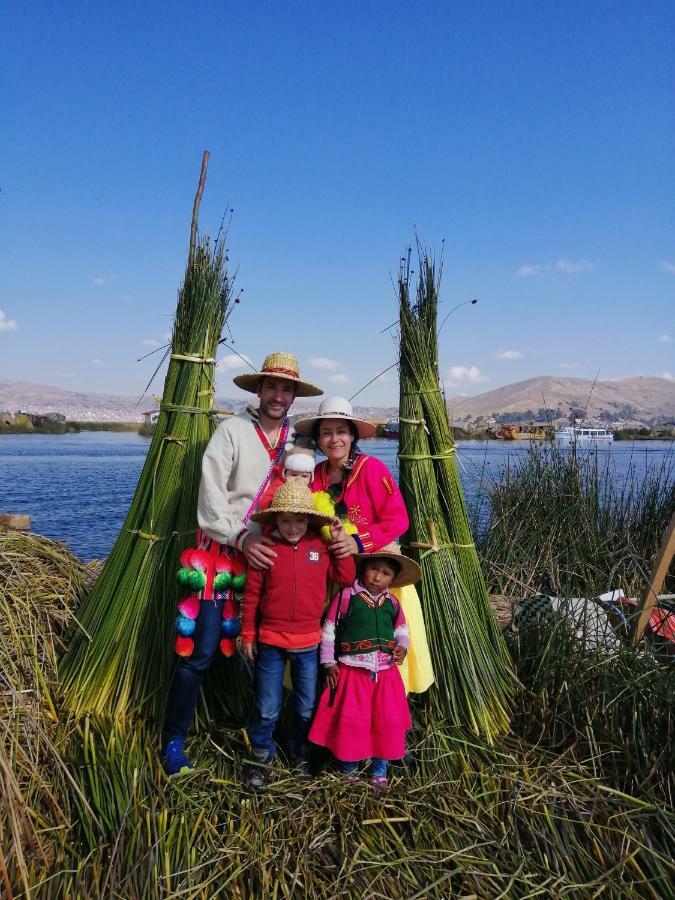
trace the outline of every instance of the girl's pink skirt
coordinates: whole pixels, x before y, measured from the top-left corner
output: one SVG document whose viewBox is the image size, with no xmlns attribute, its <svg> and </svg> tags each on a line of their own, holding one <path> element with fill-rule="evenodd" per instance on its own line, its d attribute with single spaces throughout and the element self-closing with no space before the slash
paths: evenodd
<svg viewBox="0 0 675 900">
<path fill-rule="evenodd" d="M 337 689 L 331 706 L 331 690 L 327 687 L 322 693 L 309 735 L 309 740 L 330 750 L 337 759 L 343 761 L 358 761 L 369 758 L 398 759 L 404 757 L 406 731 L 412 724 L 403 683 L 397 665 L 377 673 L 377 681 L 368 670 L 340 664 Z"/>
</svg>

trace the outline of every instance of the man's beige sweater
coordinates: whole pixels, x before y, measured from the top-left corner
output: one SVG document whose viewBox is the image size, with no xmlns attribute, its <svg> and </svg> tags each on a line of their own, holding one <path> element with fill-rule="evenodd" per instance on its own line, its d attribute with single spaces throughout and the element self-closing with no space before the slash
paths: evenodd
<svg viewBox="0 0 675 900">
<path fill-rule="evenodd" d="M 270 458 L 257 433 L 254 424 L 254 412 L 249 409 L 240 414 L 227 418 L 217 427 L 205 451 L 202 464 L 202 475 L 199 492 L 197 515 L 199 527 L 211 538 L 223 544 L 234 546 L 235 540 L 245 526 L 242 521 L 268 472 L 271 464 Z M 259 533 L 260 528 L 250 521 L 246 527 L 249 532 Z"/>
</svg>

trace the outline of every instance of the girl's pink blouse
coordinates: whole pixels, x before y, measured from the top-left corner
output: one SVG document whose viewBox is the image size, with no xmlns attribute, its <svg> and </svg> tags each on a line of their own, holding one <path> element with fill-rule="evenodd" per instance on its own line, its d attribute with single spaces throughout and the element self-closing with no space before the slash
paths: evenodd
<svg viewBox="0 0 675 900">
<path fill-rule="evenodd" d="M 409 521 L 404 502 L 398 486 L 386 465 L 377 458 L 359 454 L 347 481 L 344 497 L 350 522 L 358 528 L 358 535 L 365 552 L 372 552 L 380 549 L 398 538 L 408 530 Z M 327 491 L 329 486 L 327 465 L 325 461 L 316 466 L 314 479 L 311 486 L 313 491 Z"/>
</svg>

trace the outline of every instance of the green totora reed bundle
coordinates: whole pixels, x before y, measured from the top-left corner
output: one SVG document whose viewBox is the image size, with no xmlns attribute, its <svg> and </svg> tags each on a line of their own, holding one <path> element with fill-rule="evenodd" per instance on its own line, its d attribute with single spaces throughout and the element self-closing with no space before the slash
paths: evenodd
<svg viewBox="0 0 675 900">
<path fill-rule="evenodd" d="M 215 356 L 230 302 L 230 284 L 223 236 L 213 242 L 200 238 L 192 248 L 179 297 L 172 336 L 171 353 L 157 425 L 126 521 L 94 587 L 81 606 L 60 671 L 69 707 L 76 713 L 93 712 L 120 718 L 142 705 L 159 713 L 172 659 L 172 637 L 178 597 L 176 574 L 180 552 L 196 541 L 196 509 L 203 453 L 214 429 L 214 400 Z"/>
<path fill-rule="evenodd" d="M 410 517 L 409 543 L 417 552 L 422 571 L 420 594 L 437 684 L 430 692 L 432 711 L 492 743 L 495 736 L 508 729 L 510 704 L 515 685 L 508 653 L 490 606 L 471 531 L 455 459 L 455 449 L 444 400 L 439 385 L 437 319 L 438 285 L 433 262 L 420 249 L 418 286 L 414 303 L 410 296 L 410 254 L 404 259 L 398 280 L 400 308 L 400 441 L 399 448 L 400 484 Z"/>
</svg>

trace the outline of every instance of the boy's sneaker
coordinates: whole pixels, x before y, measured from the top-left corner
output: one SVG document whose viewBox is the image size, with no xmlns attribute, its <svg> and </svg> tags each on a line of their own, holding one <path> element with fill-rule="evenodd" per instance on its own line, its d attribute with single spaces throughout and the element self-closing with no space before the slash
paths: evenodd
<svg viewBox="0 0 675 900">
<path fill-rule="evenodd" d="M 243 771 L 243 788 L 251 793 L 262 793 L 266 790 L 271 774 L 269 769 L 254 765 L 245 765 Z"/>
<path fill-rule="evenodd" d="M 181 774 L 186 774 L 192 772 L 194 768 L 190 760 L 184 752 L 184 741 L 181 737 L 168 742 L 164 748 L 162 755 L 162 761 L 165 772 L 169 777 Z"/>
<path fill-rule="evenodd" d="M 296 778 L 306 781 L 312 779 L 314 775 L 310 761 L 301 757 L 297 757 L 294 762 L 293 771 Z"/>
</svg>

